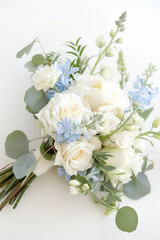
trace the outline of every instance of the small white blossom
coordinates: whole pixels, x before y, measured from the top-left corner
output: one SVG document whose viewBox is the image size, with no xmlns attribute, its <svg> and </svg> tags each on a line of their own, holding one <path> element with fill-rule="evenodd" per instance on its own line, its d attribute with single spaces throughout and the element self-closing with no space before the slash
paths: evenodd
<svg viewBox="0 0 160 240">
<path fill-rule="evenodd" d="M 86 182 L 82 187 L 82 189 L 84 192 L 89 190 L 89 186 Z"/>
<path fill-rule="evenodd" d="M 106 42 L 104 36 L 99 36 L 96 40 L 96 44 L 98 48 L 101 48 L 105 46 Z"/>
</svg>

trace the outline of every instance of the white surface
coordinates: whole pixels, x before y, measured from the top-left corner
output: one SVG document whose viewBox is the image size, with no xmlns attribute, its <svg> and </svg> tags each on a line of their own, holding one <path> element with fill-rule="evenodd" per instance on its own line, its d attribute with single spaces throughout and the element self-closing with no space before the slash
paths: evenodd
<svg viewBox="0 0 160 240">
<path fill-rule="evenodd" d="M 151 60 L 160 70 L 160 34 L 159 30 L 160 16 L 160 1 L 156 0 L 136 0 L 132 1 L 124 0 L 93 0 L 89 1 L 83 0 L 78 1 L 72 0 L 18 0 L 11 1 L 7 0 L 0 0 L 0 30 L 1 34 L 0 41 L 0 107 L 1 111 L 0 118 L 0 166 L 2 167 L 11 160 L 5 156 L 4 145 L 6 136 L 15 129 L 23 130 L 30 139 L 40 136 L 40 132 L 33 117 L 25 110 L 25 106 L 23 99 L 25 91 L 31 86 L 30 75 L 22 66 L 30 57 L 24 57 L 21 61 L 15 58 L 16 53 L 27 44 L 31 42 L 36 36 L 40 36 L 41 41 L 46 51 L 63 49 L 64 42 L 68 40 L 74 40 L 80 36 L 84 36 L 84 41 L 90 46 L 88 51 L 96 51 L 94 44 L 96 37 L 100 34 L 106 34 L 114 25 L 115 19 L 126 9 L 128 13 L 126 30 L 123 36 L 124 41 L 123 46 L 126 61 L 132 81 L 138 73 L 142 72 Z M 103 215 L 104 209 L 97 205 L 93 204 L 89 197 L 78 196 L 71 196 L 69 192 L 68 186 L 63 177 L 58 177 L 55 169 L 50 170 L 47 174 L 40 177 L 35 181 L 26 193 L 15 212 L 9 205 L 0 213 L 0 238 L 4 240 L 26 240 L 30 239 L 43 240 L 61 240 L 65 239 L 70 240 L 86 240 L 90 239 L 94 240 L 98 239 L 105 240 L 138 240 L 143 239 L 148 240 L 152 239 L 159 240 L 160 238 L 159 218 L 160 214 L 160 155 L 154 155 L 155 163 L 155 170 L 148 173 L 152 187 L 152 193 L 141 200 L 137 201 L 126 200 L 123 204 L 135 207 L 139 216 L 139 225 L 136 231 L 130 234 L 124 233 L 118 230 L 114 223 L 114 214 L 108 217 Z M 156 109 L 150 120 L 159 112 L 160 108 L 159 104 L 160 98 L 158 96 L 154 102 Z M 155 75 L 155 82 L 160 88 L 159 79 L 159 71 Z M 33 53 L 39 51 L 39 47 L 35 47 Z M 158 142 L 155 149 L 159 150 L 159 144 Z"/>
</svg>

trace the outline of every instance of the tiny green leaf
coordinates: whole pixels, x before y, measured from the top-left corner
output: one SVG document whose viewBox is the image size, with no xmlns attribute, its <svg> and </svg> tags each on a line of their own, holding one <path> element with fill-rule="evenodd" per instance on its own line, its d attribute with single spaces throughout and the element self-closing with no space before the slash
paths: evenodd
<svg viewBox="0 0 160 240">
<path fill-rule="evenodd" d="M 129 198 L 137 200 L 150 193 L 151 187 L 149 181 L 147 177 L 144 173 L 140 173 L 137 175 L 137 179 L 136 184 L 132 181 L 131 181 L 123 186 L 124 194 Z"/>
<path fill-rule="evenodd" d="M 44 55 L 38 54 L 37 54 L 33 56 L 32 59 L 32 63 L 34 66 L 38 66 L 42 64 L 44 64 L 45 60 L 46 59 L 42 56 Z"/>
<path fill-rule="evenodd" d="M 127 207 L 123 207 L 117 211 L 116 218 L 116 224 L 119 229 L 125 232 L 131 232 L 136 230 L 138 223 L 138 217 L 136 212 L 133 208 L 126 206 Z"/>
<path fill-rule="evenodd" d="M 47 104 L 47 100 L 46 99 L 41 91 L 37 91 L 34 87 L 34 86 L 30 88 L 29 88 L 26 93 L 25 96 L 24 100 L 32 112 L 37 113 Z"/>
<path fill-rule="evenodd" d="M 140 115 L 145 121 L 147 119 L 153 110 L 153 107 L 148 109 L 142 113 L 140 113 Z"/>
<path fill-rule="evenodd" d="M 35 40 L 21 50 L 17 53 L 16 58 L 20 58 L 25 54 L 29 54 L 37 38 Z"/>
<path fill-rule="evenodd" d="M 37 162 L 35 157 L 34 153 L 28 153 L 30 154 L 25 154 L 18 158 L 15 163 L 13 167 L 13 172 L 16 178 L 19 179 L 23 178 L 31 173 L 36 165 Z"/>
<path fill-rule="evenodd" d="M 22 155 L 29 152 L 29 141 L 26 136 L 22 131 L 17 130 L 8 135 L 7 139 L 6 140 L 5 145 L 6 155 L 13 159 L 16 159 Z"/>
</svg>

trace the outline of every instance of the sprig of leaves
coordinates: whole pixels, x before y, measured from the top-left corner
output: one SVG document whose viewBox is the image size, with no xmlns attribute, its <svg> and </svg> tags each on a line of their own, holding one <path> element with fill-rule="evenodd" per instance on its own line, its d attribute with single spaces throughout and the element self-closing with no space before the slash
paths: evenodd
<svg viewBox="0 0 160 240">
<path fill-rule="evenodd" d="M 122 49 L 119 53 L 118 59 L 117 62 L 117 67 L 119 72 L 121 76 L 121 79 L 119 83 L 120 84 L 120 88 L 122 89 L 126 86 L 126 82 L 127 83 L 129 79 L 129 75 L 126 70 L 127 70 L 124 60 Z"/>
<path fill-rule="evenodd" d="M 66 44 L 71 50 L 66 52 L 71 55 L 72 55 L 73 59 L 74 58 L 72 62 L 71 60 L 71 67 L 78 67 L 79 69 L 79 73 L 82 74 L 84 72 L 88 65 L 88 62 L 85 63 L 85 65 L 82 59 L 82 56 L 84 51 L 87 46 L 88 45 L 84 45 L 80 44 L 81 36 L 80 39 L 79 37 L 75 43 L 74 43 L 70 41 L 67 41 Z"/>
</svg>

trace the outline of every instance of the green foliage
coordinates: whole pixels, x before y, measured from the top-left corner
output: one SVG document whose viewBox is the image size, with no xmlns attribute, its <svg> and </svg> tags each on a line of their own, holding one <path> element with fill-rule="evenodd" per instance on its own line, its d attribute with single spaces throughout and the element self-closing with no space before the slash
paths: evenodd
<svg viewBox="0 0 160 240">
<path fill-rule="evenodd" d="M 153 111 L 153 107 L 151 108 L 150 108 L 139 114 L 144 120 L 146 120 L 152 112 Z"/>
<path fill-rule="evenodd" d="M 109 158 L 107 157 L 112 157 L 112 155 L 111 155 L 106 151 L 93 151 L 93 158 L 101 164 L 101 165 L 106 166 L 106 160 Z"/>
<path fill-rule="evenodd" d="M 22 155 L 29 152 L 29 141 L 26 136 L 22 131 L 19 131 L 17 130 L 8 135 L 8 136 L 6 140 L 5 145 L 6 155 L 13 159 L 16 159 Z"/>
<path fill-rule="evenodd" d="M 37 54 L 33 56 L 32 59 L 32 63 L 34 66 L 38 66 L 42 64 L 44 64 L 45 60 L 46 59 L 42 56 L 44 55 L 38 54 Z"/>
<path fill-rule="evenodd" d="M 26 68 L 30 71 L 32 72 L 36 72 L 37 68 L 37 66 L 33 65 L 32 61 L 27 62 L 24 66 Z"/>
<path fill-rule="evenodd" d="M 121 79 L 119 83 L 120 84 L 120 88 L 122 89 L 126 86 L 126 82 L 127 83 L 129 79 L 129 75 L 126 71 L 127 69 L 125 64 L 122 49 L 119 53 L 117 64 L 118 70 L 121 76 Z"/>
<path fill-rule="evenodd" d="M 148 67 L 142 75 L 143 75 L 145 79 L 144 84 L 144 85 L 148 85 L 150 87 L 152 86 L 149 84 L 148 83 L 148 79 L 152 77 L 154 72 L 157 71 L 155 66 L 151 63 L 150 63 Z"/>
<path fill-rule="evenodd" d="M 90 191 L 92 188 L 91 184 L 90 183 L 86 178 L 79 175 L 75 175 L 77 176 L 72 176 L 71 179 L 72 181 L 72 179 L 76 179 L 78 181 L 82 184 L 83 184 L 87 183 L 89 186 Z"/>
<path fill-rule="evenodd" d="M 40 145 L 40 150 L 41 154 L 43 157 L 44 158 L 47 160 L 52 161 L 55 159 L 55 154 L 52 148 L 51 150 L 47 152 L 47 151 L 50 147 L 50 145 L 48 141 L 46 142 L 42 142 L 41 147 Z"/>
<path fill-rule="evenodd" d="M 124 194 L 129 198 L 137 200 L 150 193 L 151 187 L 149 181 L 147 177 L 144 173 L 140 173 L 137 175 L 137 179 L 136 183 L 133 181 L 131 181 L 123 186 Z"/>
<path fill-rule="evenodd" d="M 125 20 L 126 22 L 127 12 L 126 11 L 123 13 L 122 14 L 119 18 L 115 23 L 117 26 L 118 30 L 122 32 L 123 31 L 125 30 L 124 25 Z"/>
<path fill-rule="evenodd" d="M 21 58 L 24 54 L 29 54 L 33 46 L 37 39 L 38 38 L 34 39 L 35 40 L 28 45 L 18 52 L 16 56 L 17 58 Z"/>
<path fill-rule="evenodd" d="M 15 163 L 13 167 L 13 172 L 15 176 L 17 179 L 21 179 L 29 175 L 33 170 L 36 165 L 37 162 L 35 157 L 34 153 L 27 153 L 29 154 L 25 154 L 18 158 Z"/>
<path fill-rule="evenodd" d="M 79 73 L 81 73 L 82 74 L 85 70 L 88 64 L 89 60 L 88 61 L 88 62 L 84 64 L 83 59 L 82 61 L 82 56 L 84 51 L 87 46 L 85 44 L 84 46 L 80 44 L 79 43 L 81 39 L 81 37 L 77 39 L 76 43 L 74 43 L 70 41 L 66 42 L 66 45 L 72 50 L 67 52 L 68 54 L 72 55 L 73 59 L 74 58 L 72 62 L 71 60 L 71 67 L 78 67 L 79 69 Z"/>
<path fill-rule="evenodd" d="M 42 91 L 37 91 L 34 86 L 30 88 L 29 88 L 26 93 L 25 96 L 24 100 L 28 106 L 30 110 L 31 111 L 35 113 L 38 113 L 47 103 L 47 101 Z"/>
<path fill-rule="evenodd" d="M 145 172 L 153 169 L 154 167 L 154 162 L 150 160 L 149 161 L 147 157 L 144 157 L 144 161 L 142 167 L 142 172 Z M 152 163 L 149 163 L 150 162 Z"/>
<path fill-rule="evenodd" d="M 138 217 L 136 212 L 133 208 L 126 206 L 127 207 L 123 207 L 117 211 L 116 218 L 116 224 L 119 229 L 125 232 L 131 232 L 136 230 L 138 223 Z"/>
</svg>

